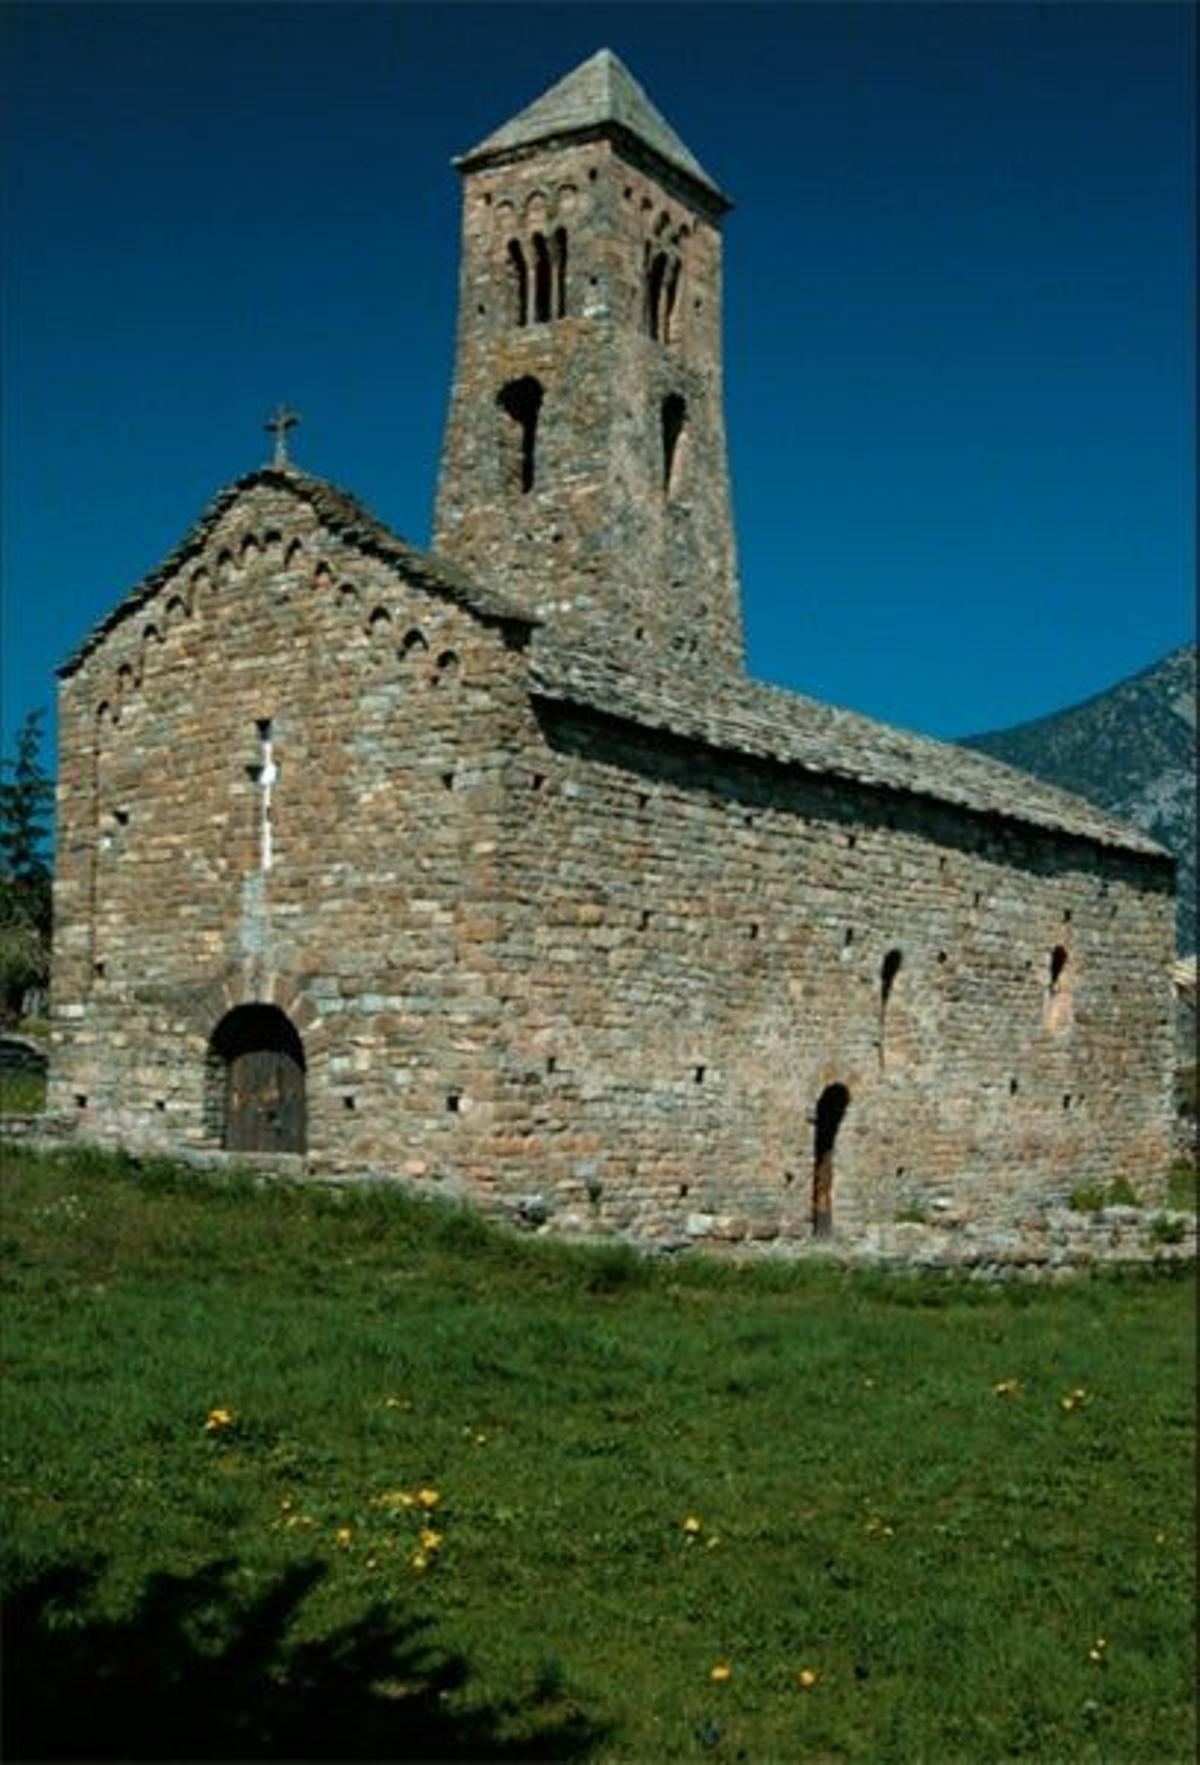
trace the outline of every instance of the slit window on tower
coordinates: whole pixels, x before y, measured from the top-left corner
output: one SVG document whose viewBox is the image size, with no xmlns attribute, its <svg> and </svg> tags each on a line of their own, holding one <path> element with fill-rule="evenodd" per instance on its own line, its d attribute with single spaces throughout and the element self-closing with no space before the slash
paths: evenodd
<svg viewBox="0 0 1200 1765">
<path fill-rule="evenodd" d="M 658 252 L 649 257 L 646 286 L 646 318 L 648 335 L 655 340 L 661 336 L 661 329 L 664 283 L 668 261 L 664 253 Z"/>
<path fill-rule="evenodd" d="M 536 322 L 548 322 L 552 316 L 553 277 L 550 250 L 545 236 L 539 232 L 533 235 L 532 241 L 534 264 L 534 307 L 533 316 Z"/>
<path fill-rule="evenodd" d="M 528 324 L 529 316 L 529 275 L 524 251 L 520 241 L 513 239 L 508 245 L 508 255 L 512 318 L 515 324 L 522 327 Z"/>
<path fill-rule="evenodd" d="M 679 260 L 675 259 L 671 262 L 666 274 L 663 296 L 663 312 L 662 333 L 663 341 L 670 343 L 675 341 L 676 327 L 676 308 L 682 267 Z"/>
<path fill-rule="evenodd" d="M 567 256 L 567 234 L 565 228 L 558 227 L 553 236 L 553 302 L 554 316 L 560 318 L 566 316 Z"/>
<path fill-rule="evenodd" d="M 680 445 L 686 421 L 687 410 L 684 398 L 678 394 L 669 394 L 661 403 L 661 422 L 664 495 L 670 495 L 676 484 Z"/>
<path fill-rule="evenodd" d="M 533 489 L 536 477 L 537 431 L 543 392 L 540 382 L 532 376 L 525 376 L 505 384 L 497 395 L 497 405 L 508 420 L 503 427 L 502 440 L 505 474 L 508 484 L 526 494 Z"/>
</svg>

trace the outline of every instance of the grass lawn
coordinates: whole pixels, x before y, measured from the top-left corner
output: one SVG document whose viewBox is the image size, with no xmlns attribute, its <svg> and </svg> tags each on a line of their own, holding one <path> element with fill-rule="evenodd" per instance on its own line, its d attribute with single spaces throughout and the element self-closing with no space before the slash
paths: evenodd
<svg viewBox="0 0 1200 1765">
<path fill-rule="evenodd" d="M 6 1394 L 0 1466 L 5 1516 L 8 1757 L 390 1758 L 954 1762 L 1013 1758 L 1157 1765 L 1194 1756 L 1194 1293 L 1188 1276 L 1097 1279 L 1065 1288 L 1003 1288 L 810 1267 L 741 1269 L 689 1259 L 649 1265 L 618 1248 L 582 1249 L 516 1238 L 448 1208 L 390 1196 L 251 1186 L 107 1159 L 6 1154 L 3 1184 Z"/>
<path fill-rule="evenodd" d="M 46 1080 L 44 1075 L 23 1071 L 0 1071 L 0 1115 L 29 1115 L 41 1113 L 45 1109 L 46 1091 Z"/>
</svg>

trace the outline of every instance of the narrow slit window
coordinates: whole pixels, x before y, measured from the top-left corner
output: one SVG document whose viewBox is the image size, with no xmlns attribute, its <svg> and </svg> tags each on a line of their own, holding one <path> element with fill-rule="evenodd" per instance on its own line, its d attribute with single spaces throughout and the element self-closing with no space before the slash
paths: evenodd
<svg viewBox="0 0 1200 1765">
<path fill-rule="evenodd" d="M 554 317 L 561 318 L 566 315 L 567 263 L 567 234 L 565 228 L 558 227 L 553 236 L 553 295 Z"/>
<path fill-rule="evenodd" d="M 1073 1007 L 1074 977 L 1067 948 L 1061 944 L 1055 946 L 1051 951 L 1048 970 L 1048 981 L 1045 1004 L 1045 1026 L 1052 1034 L 1065 1030 L 1072 1021 Z"/>
<path fill-rule="evenodd" d="M 686 402 L 680 394 L 670 394 L 662 401 L 661 418 L 663 476 L 663 493 L 669 497 L 676 487 L 681 443 L 686 422 L 687 411 Z"/>
<path fill-rule="evenodd" d="M 677 306 L 682 267 L 679 259 L 673 259 L 666 275 L 664 294 L 664 307 L 662 331 L 663 341 L 671 344 L 677 340 Z"/>
<path fill-rule="evenodd" d="M 540 233 L 535 233 L 532 240 L 534 260 L 534 318 L 536 322 L 548 322 L 552 315 L 552 268 L 549 248 L 545 236 Z"/>
<path fill-rule="evenodd" d="M 527 326 L 529 315 L 529 276 L 524 251 L 519 241 L 511 240 L 508 247 L 509 276 L 512 318 L 515 325 L 522 327 Z"/>
<path fill-rule="evenodd" d="M 650 338 L 659 339 L 662 314 L 663 287 L 667 264 L 665 253 L 657 252 L 650 258 L 647 276 L 646 299 L 647 329 Z"/>
<path fill-rule="evenodd" d="M 497 404 L 508 420 L 504 426 L 502 440 L 506 477 L 509 484 L 525 495 L 535 487 L 537 462 L 537 434 L 543 391 L 540 382 L 531 375 L 505 384 L 497 396 Z"/>
</svg>

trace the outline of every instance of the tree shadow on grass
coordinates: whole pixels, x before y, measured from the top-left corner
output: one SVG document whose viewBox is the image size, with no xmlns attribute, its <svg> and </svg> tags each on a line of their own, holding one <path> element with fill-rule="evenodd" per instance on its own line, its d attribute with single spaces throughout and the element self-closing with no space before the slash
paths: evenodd
<svg viewBox="0 0 1200 1765">
<path fill-rule="evenodd" d="M 327 1571 L 315 1562 L 287 1569 L 265 1590 L 246 1597 L 231 1590 L 235 1564 L 217 1561 L 190 1575 L 153 1574 L 146 1579 L 133 1612 L 117 1619 L 87 1613 L 103 1564 L 67 1563 L 38 1573 L 4 1604 L 5 1667 L 4 1750 L 5 1759 L 280 1759 L 516 1761 L 584 1759 L 605 1736 L 557 1689 L 482 1707 L 470 1699 L 468 1662 L 435 1646 L 428 1621 L 374 1605 L 352 1623 L 310 1641 L 288 1635 L 306 1597 Z"/>
</svg>

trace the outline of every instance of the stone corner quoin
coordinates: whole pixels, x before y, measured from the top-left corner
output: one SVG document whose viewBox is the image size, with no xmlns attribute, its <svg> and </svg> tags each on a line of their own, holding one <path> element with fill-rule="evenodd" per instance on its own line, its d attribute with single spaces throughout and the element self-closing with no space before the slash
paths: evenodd
<svg viewBox="0 0 1200 1765">
<path fill-rule="evenodd" d="M 345 493 L 278 460 L 224 490 L 162 566 L 129 593 L 62 669 L 50 1109 L 91 1140 L 218 1159 L 222 1153 L 343 1181 L 369 1174 L 448 1191 L 541 1226 L 677 1241 L 843 1239 L 931 1209 L 980 1226 L 1010 1224 L 1062 1202 L 1073 1184 L 1128 1178 L 1148 1200 L 1160 1193 L 1171 1144 L 1173 865 L 1155 846 L 1091 808 L 981 757 L 760 685 L 746 677 L 721 397 L 721 193 L 617 59 L 602 51 L 464 158 L 461 303 L 432 555 L 411 548 Z"/>
</svg>

